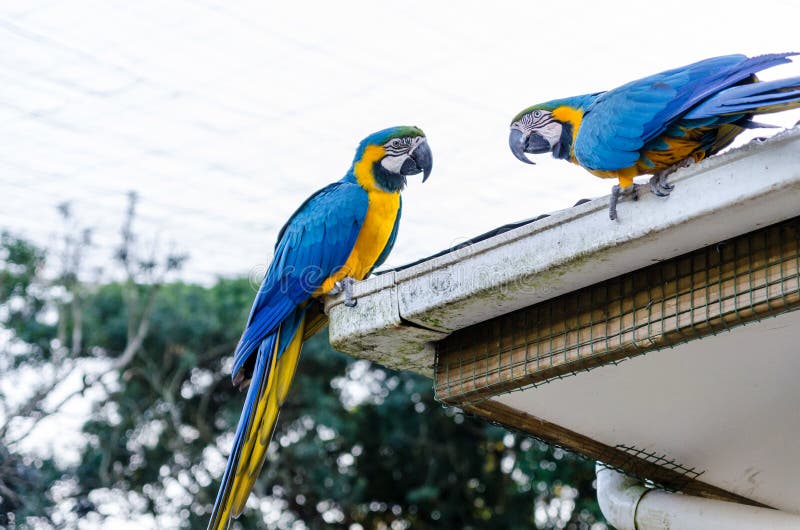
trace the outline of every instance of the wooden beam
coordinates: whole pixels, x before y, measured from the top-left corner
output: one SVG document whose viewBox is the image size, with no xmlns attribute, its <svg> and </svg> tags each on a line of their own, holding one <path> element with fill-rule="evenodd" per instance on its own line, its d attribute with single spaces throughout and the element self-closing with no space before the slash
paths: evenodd
<svg viewBox="0 0 800 530">
<path fill-rule="evenodd" d="M 678 469 L 666 467 L 631 454 L 621 449 L 606 445 L 580 434 L 495 401 L 488 401 L 460 406 L 462 410 L 509 429 L 530 435 L 552 445 L 557 445 L 565 449 L 601 462 L 637 478 L 650 480 L 662 487 L 692 495 L 713 499 L 765 507 L 765 505 L 698 480 L 692 475 Z"/>
</svg>

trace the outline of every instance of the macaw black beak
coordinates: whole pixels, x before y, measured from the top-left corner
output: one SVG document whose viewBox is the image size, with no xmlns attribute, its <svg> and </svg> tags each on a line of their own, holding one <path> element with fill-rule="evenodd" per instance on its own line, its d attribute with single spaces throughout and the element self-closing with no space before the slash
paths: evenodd
<svg viewBox="0 0 800 530">
<path fill-rule="evenodd" d="M 427 180 L 432 170 L 432 153 L 428 144 L 424 139 L 414 150 L 409 157 L 403 164 L 401 168 L 400 173 L 405 176 L 417 174 L 423 171 L 423 183 Z"/>
<path fill-rule="evenodd" d="M 526 157 L 526 153 L 536 154 L 550 152 L 552 148 L 547 140 L 539 134 L 534 132 L 526 136 L 523 132 L 517 129 L 511 129 L 509 137 L 509 146 L 514 156 L 523 162 L 530 164 L 536 164 Z"/>
</svg>

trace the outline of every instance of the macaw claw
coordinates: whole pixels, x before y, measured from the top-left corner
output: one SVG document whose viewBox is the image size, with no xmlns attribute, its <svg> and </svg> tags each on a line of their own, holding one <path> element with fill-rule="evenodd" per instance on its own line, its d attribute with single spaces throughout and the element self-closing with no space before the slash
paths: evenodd
<svg viewBox="0 0 800 530">
<path fill-rule="evenodd" d="M 690 167 L 696 162 L 693 157 L 688 157 L 683 160 L 665 169 L 654 174 L 650 181 L 650 188 L 653 194 L 660 197 L 668 196 L 674 188 L 674 185 L 668 183 L 667 177 L 679 169 Z"/>
<path fill-rule="evenodd" d="M 661 197 L 668 196 L 674 188 L 674 185 L 668 183 L 667 178 L 669 174 L 664 171 L 662 171 L 653 175 L 649 182 L 651 192 L 655 195 Z"/>
<path fill-rule="evenodd" d="M 357 305 L 357 301 L 353 296 L 352 288 L 356 281 L 356 280 L 350 277 L 346 277 L 335 283 L 332 289 L 327 293 L 330 295 L 335 295 L 344 292 L 345 296 L 344 306 L 348 307 L 354 307 Z"/>
<path fill-rule="evenodd" d="M 610 220 L 617 220 L 617 213 L 616 208 L 620 197 L 629 195 L 634 201 L 638 200 L 638 186 L 636 183 L 624 188 L 618 185 L 612 186 L 611 198 L 609 205 L 609 216 Z"/>
</svg>

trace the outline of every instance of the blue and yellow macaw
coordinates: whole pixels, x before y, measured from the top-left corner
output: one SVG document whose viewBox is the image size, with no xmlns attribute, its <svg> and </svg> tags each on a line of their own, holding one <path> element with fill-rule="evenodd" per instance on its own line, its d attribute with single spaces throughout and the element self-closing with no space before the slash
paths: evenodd
<svg viewBox="0 0 800 530">
<path fill-rule="evenodd" d="M 760 83 L 754 73 L 789 61 L 793 53 L 779 53 L 749 58 L 743 55 L 732 55 L 712 58 L 637 80 L 609 91 L 555 100 L 529 107 L 518 114 L 512 121 L 509 142 L 512 153 L 523 162 L 532 163 L 524 154 L 552 152 L 553 156 L 580 165 L 596 176 L 619 179 L 613 188 L 609 216 L 616 220 L 616 203 L 621 193 L 635 194 L 634 177 L 644 174 L 654 174 L 649 186 L 656 195 L 667 196 L 673 188 L 665 179 L 675 168 L 704 159 L 726 148 L 744 129 L 769 126 L 753 122 L 754 115 L 782 111 L 800 106 L 800 77 Z"/>
<path fill-rule="evenodd" d="M 375 132 L 360 143 L 352 165 L 344 178 L 316 192 L 305 201 L 279 232 L 273 260 L 256 296 L 243 334 L 235 351 L 232 372 L 234 384 L 249 387 L 231 451 L 208 527 L 215 530 L 227 528 L 230 518 L 240 515 L 264 461 L 280 408 L 286 398 L 295 370 L 303 341 L 327 323 L 313 303 L 313 299 L 344 289 L 348 306 L 354 304 L 350 290 L 353 281 L 363 279 L 386 259 L 394 244 L 401 215 L 401 192 L 408 176 L 423 173 L 423 183 L 432 170 L 432 155 L 424 134 L 419 128 L 401 126 Z"/>
</svg>

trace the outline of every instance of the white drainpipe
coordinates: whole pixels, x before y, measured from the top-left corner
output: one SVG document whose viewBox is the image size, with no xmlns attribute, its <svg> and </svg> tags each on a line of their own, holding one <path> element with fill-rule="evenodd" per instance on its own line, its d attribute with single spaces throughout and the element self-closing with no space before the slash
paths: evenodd
<svg viewBox="0 0 800 530">
<path fill-rule="evenodd" d="M 601 510 L 608 523 L 618 530 L 800 530 L 800 516 L 775 510 L 672 493 L 646 488 L 638 481 L 597 463 L 596 469 L 598 502 Z"/>
</svg>

